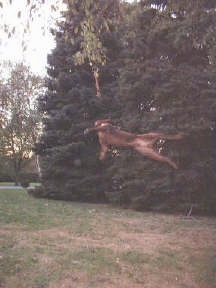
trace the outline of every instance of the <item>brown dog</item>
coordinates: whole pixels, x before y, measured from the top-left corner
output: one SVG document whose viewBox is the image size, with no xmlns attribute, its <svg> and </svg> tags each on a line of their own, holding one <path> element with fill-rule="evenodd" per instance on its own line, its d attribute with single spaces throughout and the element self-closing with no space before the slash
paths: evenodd
<svg viewBox="0 0 216 288">
<path fill-rule="evenodd" d="M 165 162 L 172 166 L 175 169 L 177 169 L 177 165 L 171 160 L 167 157 L 160 154 L 154 150 L 154 145 L 157 140 L 162 139 L 174 140 L 178 140 L 182 138 L 182 134 L 168 135 L 161 133 L 134 134 L 122 131 L 117 127 L 113 126 L 110 119 L 105 119 L 101 120 L 96 120 L 93 128 L 88 128 L 84 130 L 84 135 L 92 131 L 97 131 L 100 145 L 101 145 L 100 160 L 104 159 L 110 145 L 113 145 L 117 147 L 124 146 L 131 147 L 143 155 L 150 158 L 158 161 Z"/>
</svg>

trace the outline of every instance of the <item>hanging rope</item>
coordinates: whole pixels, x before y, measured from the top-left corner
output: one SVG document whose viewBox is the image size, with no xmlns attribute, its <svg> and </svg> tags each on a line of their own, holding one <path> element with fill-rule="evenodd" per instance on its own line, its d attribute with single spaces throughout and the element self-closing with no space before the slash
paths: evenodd
<svg viewBox="0 0 216 288">
<path fill-rule="evenodd" d="M 98 82 L 99 74 L 99 68 L 97 67 L 95 67 L 91 70 L 93 70 L 93 73 L 95 81 L 96 92 L 96 96 L 101 99 L 102 97 L 100 90 L 99 81 Z"/>
</svg>

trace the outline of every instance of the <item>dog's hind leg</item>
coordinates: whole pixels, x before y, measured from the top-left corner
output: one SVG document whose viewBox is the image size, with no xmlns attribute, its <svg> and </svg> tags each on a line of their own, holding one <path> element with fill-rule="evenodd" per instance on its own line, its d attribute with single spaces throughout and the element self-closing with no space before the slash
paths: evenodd
<svg viewBox="0 0 216 288">
<path fill-rule="evenodd" d="M 134 149 L 143 155 L 149 158 L 153 159 L 157 161 L 168 163 L 169 165 L 175 169 L 178 169 L 177 165 L 170 159 L 168 157 L 161 155 L 152 149 L 150 148 L 144 147 L 141 145 L 137 145 L 133 147 L 135 148 Z"/>
</svg>

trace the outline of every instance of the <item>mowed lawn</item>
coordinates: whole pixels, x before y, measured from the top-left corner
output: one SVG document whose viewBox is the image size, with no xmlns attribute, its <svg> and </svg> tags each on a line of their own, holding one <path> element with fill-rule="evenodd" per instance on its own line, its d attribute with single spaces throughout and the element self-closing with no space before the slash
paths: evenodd
<svg viewBox="0 0 216 288">
<path fill-rule="evenodd" d="M 78 203 L 40 199 L 36 199 L 28 195 L 25 190 L 8 190 L 0 189 L 0 288 L 7 288 L 85 288 L 89 287 L 108 288 L 116 287 L 127 288 L 216 288 L 216 218 L 201 217 L 187 218 L 182 215 L 177 216 L 151 213 L 142 213 L 114 208 L 107 205 L 82 204 Z"/>
</svg>

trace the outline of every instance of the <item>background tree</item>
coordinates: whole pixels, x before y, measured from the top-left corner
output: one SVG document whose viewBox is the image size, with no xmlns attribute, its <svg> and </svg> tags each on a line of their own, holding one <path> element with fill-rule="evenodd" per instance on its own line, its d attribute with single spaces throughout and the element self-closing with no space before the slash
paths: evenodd
<svg viewBox="0 0 216 288">
<path fill-rule="evenodd" d="M 26 160 L 30 158 L 34 144 L 41 130 L 41 114 L 38 112 L 36 99 L 42 91 L 42 85 L 43 83 L 41 78 L 32 74 L 27 66 L 20 64 L 15 64 L 11 69 L 11 63 L 8 63 L 8 73 L 7 78 L 3 78 L 1 81 L 0 90 L 0 100 L 1 108 L 0 112 L 1 116 L 1 126 L 0 130 L 1 142 L 0 141 L 1 154 L 9 160 L 12 164 L 11 172 L 16 183 L 20 180 L 20 174 Z"/>
</svg>

